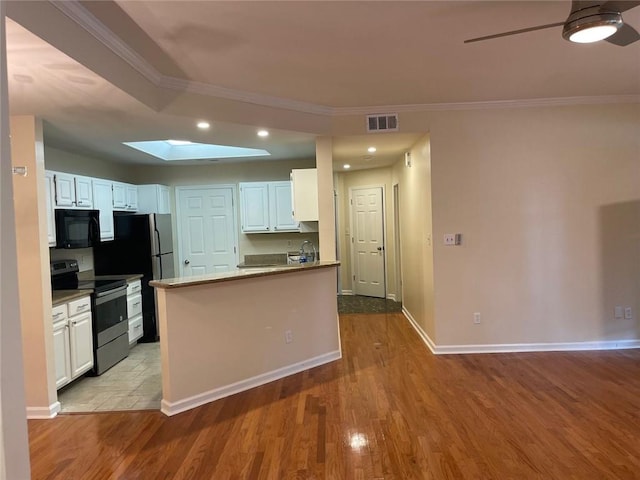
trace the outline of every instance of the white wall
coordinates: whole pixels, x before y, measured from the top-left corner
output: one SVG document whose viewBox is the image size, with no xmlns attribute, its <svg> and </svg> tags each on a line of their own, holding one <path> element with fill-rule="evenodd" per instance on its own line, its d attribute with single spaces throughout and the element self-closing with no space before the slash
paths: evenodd
<svg viewBox="0 0 640 480">
<path fill-rule="evenodd" d="M 135 183 L 132 178 L 131 168 L 122 164 L 91 156 L 84 155 L 55 148 L 45 145 L 44 151 L 45 159 L 45 169 L 50 170 L 112 180 Z"/>
<path fill-rule="evenodd" d="M 640 307 L 640 228 L 638 204 L 640 200 L 640 104 L 510 109 L 440 113 L 431 121 L 433 204 L 433 221 L 435 244 L 435 312 L 438 345 L 570 342 L 639 339 L 638 315 Z M 613 320 L 613 304 L 633 307 L 634 320 Z M 443 247 L 442 237 L 446 233 L 463 233 L 462 247 Z M 472 325 L 472 312 L 482 313 L 482 324 Z"/>
<path fill-rule="evenodd" d="M 20 316 L 18 298 L 18 285 L 14 220 L 14 213 L 9 133 L 5 24 L 5 3 L 0 1 L 0 376 L 1 380 L 0 385 L 0 479 L 25 480 L 30 478 L 29 450 L 28 445 L 24 389 Z"/>
<path fill-rule="evenodd" d="M 436 338 L 436 320 L 434 316 L 434 284 L 432 218 L 432 190 L 430 137 L 426 135 L 411 148 L 411 167 L 406 167 L 403 158 L 394 165 L 392 183 L 398 185 L 399 190 L 400 236 L 402 283 L 402 296 L 403 308 L 433 342 Z"/>
</svg>

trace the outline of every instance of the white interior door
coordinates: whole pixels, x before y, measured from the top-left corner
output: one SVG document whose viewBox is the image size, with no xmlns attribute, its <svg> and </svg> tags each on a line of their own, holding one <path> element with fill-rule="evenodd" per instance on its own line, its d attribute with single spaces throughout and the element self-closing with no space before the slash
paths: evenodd
<svg viewBox="0 0 640 480">
<path fill-rule="evenodd" d="M 360 188 L 352 190 L 352 246 L 354 294 L 374 297 L 385 298 L 385 255 L 384 246 L 383 199 L 381 186 L 371 188 Z"/>
<path fill-rule="evenodd" d="M 230 186 L 213 186 L 209 187 L 176 187 L 178 210 L 178 236 L 180 271 L 181 276 L 201 275 L 228 271 L 236 268 L 238 263 L 237 254 L 236 225 L 234 203 L 234 189 Z"/>
</svg>

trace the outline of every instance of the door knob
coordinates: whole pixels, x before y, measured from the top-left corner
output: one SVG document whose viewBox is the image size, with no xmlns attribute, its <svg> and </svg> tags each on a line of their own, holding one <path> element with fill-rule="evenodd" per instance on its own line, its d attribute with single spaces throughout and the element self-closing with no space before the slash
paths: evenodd
<svg viewBox="0 0 640 480">
<path fill-rule="evenodd" d="M 189 265 L 190 261 L 188 259 L 184 261 L 185 266 L 186 265 Z"/>
<path fill-rule="evenodd" d="M 378 251 L 382 251 L 382 247 L 377 247 L 377 249 Z"/>
</svg>

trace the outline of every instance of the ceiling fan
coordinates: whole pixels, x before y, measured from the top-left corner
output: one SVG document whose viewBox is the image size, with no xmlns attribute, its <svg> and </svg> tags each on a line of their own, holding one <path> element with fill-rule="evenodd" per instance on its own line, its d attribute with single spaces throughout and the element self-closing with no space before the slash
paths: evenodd
<svg viewBox="0 0 640 480">
<path fill-rule="evenodd" d="M 563 26 L 562 38 L 570 41 L 580 43 L 589 43 L 601 40 L 620 46 L 626 46 L 640 39 L 640 34 L 631 26 L 623 22 L 621 13 L 640 5 L 640 1 L 622 0 L 600 1 L 586 1 L 572 0 L 570 13 L 566 21 L 537 26 L 465 40 L 464 43 L 470 43 L 555 27 Z"/>
</svg>

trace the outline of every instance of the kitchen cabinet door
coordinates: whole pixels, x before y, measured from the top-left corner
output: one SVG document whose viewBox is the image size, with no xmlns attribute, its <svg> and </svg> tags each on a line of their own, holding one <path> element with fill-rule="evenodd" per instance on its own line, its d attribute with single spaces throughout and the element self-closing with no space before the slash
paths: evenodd
<svg viewBox="0 0 640 480">
<path fill-rule="evenodd" d="M 55 216 L 54 207 L 55 201 L 54 192 L 55 188 L 54 179 L 54 173 L 46 170 L 45 175 L 45 190 L 46 204 L 47 226 L 47 231 L 48 245 L 55 248 L 56 244 Z"/>
<path fill-rule="evenodd" d="M 71 381 L 70 349 L 69 334 L 69 329 L 67 320 L 65 320 L 58 322 L 53 325 L 53 343 L 55 363 L 55 375 L 56 389 L 60 388 Z"/>
<path fill-rule="evenodd" d="M 55 207 L 75 207 L 76 199 L 75 181 L 73 175 L 61 173 L 54 173 L 55 195 Z"/>
<path fill-rule="evenodd" d="M 113 207 L 116 210 L 125 210 L 127 203 L 126 185 L 122 183 L 116 182 L 112 182 Z"/>
<path fill-rule="evenodd" d="M 262 233 L 270 232 L 268 182 L 251 182 L 249 183 L 240 183 L 241 222 L 241 230 L 245 233 Z"/>
<path fill-rule="evenodd" d="M 292 188 L 293 216 L 298 222 L 314 221 L 318 221 L 318 202 L 317 179 L 317 170 L 315 169 L 295 169 L 291 171 Z"/>
<path fill-rule="evenodd" d="M 93 349 L 91 312 L 87 312 L 69 318 L 69 325 L 71 376 L 74 378 L 84 373 L 93 367 Z"/>
<path fill-rule="evenodd" d="M 138 191 L 136 185 L 126 185 L 126 199 L 127 197 L 126 210 L 129 211 L 138 211 Z"/>
<path fill-rule="evenodd" d="M 291 182 L 287 181 L 280 182 L 269 182 L 269 197 L 270 221 L 273 231 L 284 232 L 294 232 L 299 231 L 299 223 L 292 217 L 292 203 Z"/>
<path fill-rule="evenodd" d="M 100 225 L 100 240 L 103 241 L 113 240 L 114 238 L 113 200 L 112 187 L 112 182 L 105 180 L 93 179 L 92 183 L 94 206 L 100 213 L 99 221 Z"/>
<path fill-rule="evenodd" d="M 78 208 L 89 209 L 93 209 L 92 179 L 90 177 L 76 176 L 74 178 L 75 189 L 76 205 Z"/>
<path fill-rule="evenodd" d="M 148 214 L 146 213 L 170 214 L 169 188 L 168 186 L 156 184 L 151 184 L 149 185 L 138 185 L 138 212 Z"/>
</svg>

